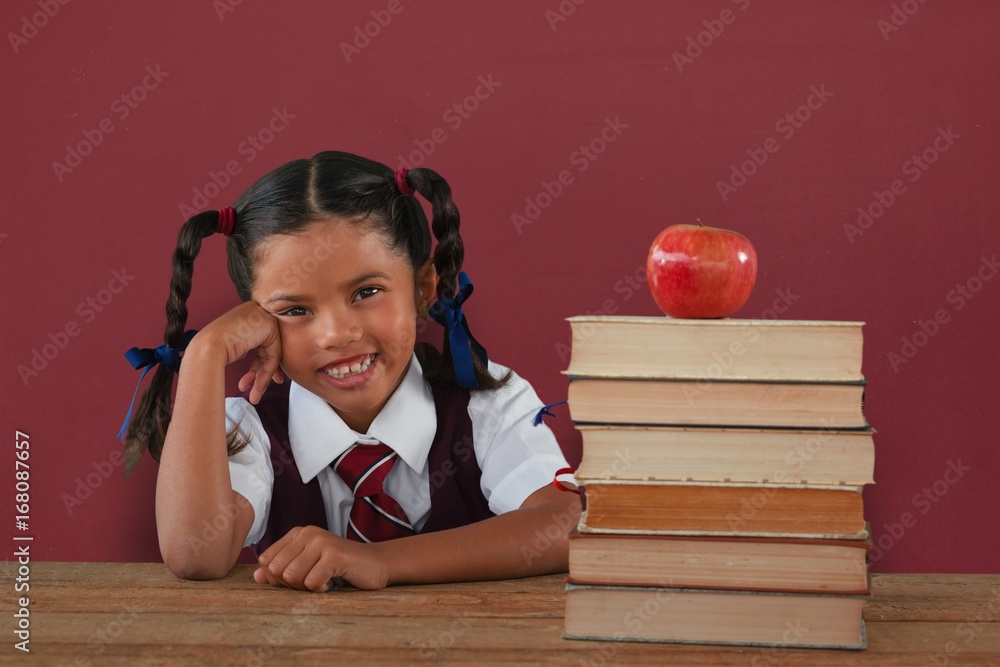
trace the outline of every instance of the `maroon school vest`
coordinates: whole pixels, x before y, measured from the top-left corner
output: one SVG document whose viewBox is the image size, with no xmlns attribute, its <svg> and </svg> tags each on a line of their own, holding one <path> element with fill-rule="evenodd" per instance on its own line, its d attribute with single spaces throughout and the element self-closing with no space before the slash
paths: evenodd
<svg viewBox="0 0 1000 667">
<path fill-rule="evenodd" d="M 494 516 L 480 488 L 481 471 L 473 449 L 472 425 L 467 408 L 470 394 L 468 389 L 431 383 L 437 418 L 437 428 L 428 457 L 431 510 L 420 532 L 433 532 L 469 524 Z M 289 380 L 282 384 L 271 382 L 255 409 L 270 439 L 270 456 L 274 473 L 274 482 L 267 526 L 263 538 L 251 548 L 257 556 L 295 526 L 316 525 L 327 530 L 328 522 L 318 479 L 303 484 L 291 453 L 288 431 Z M 245 399 L 249 390 L 240 393 Z"/>
</svg>

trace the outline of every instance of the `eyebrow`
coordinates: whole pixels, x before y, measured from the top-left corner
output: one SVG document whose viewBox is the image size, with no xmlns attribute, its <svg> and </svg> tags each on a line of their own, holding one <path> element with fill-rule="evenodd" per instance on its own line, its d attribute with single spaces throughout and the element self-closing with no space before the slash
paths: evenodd
<svg viewBox="0 0 1000 667">
<path fill-rule="evenodd" d="M 347 283 L 347 287 L 352 287 L 372 279 L 377 279 L 390 280 L 390 276 L 381 272 L 369 272 L 356 277 Z M 308 300 L 308 295 L 280 294 L 265 302 L 266 306 L 278 302 L 286 301 L 287 302 L 300 302 Z"/>
</svg>

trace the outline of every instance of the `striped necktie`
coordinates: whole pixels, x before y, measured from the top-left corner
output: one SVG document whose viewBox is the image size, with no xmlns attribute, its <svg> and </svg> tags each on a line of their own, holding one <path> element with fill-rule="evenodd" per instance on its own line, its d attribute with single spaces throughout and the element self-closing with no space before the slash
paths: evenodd
<svg viewBox="0 0 1000 667">
<path fill-rule="evenodd" d="M 363 542 L 378 542 L 416 534 L 404 511 L 397 501 L 383 491 L 383 486 L 385 478 L 398 456 L 388 445 L 380 443 L 373 445 L 355 444 L 330 464 L 354 494 L 354 501 L 350 512 L 346 534 L 347 539 Z"/>
</svg>

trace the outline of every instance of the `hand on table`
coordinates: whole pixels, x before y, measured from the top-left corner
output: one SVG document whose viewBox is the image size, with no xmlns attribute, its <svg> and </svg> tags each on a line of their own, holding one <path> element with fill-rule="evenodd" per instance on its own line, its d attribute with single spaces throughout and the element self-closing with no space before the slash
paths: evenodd
<svg viewBox="0 0 1000 667">
<path fill-rule="evenodd" d="M 377 545 L 354 542 L 335 535 L 317 526 L 308 526 L 294 528 L 267 549 L 258 559 L 260 567 L 254 572 L 254 580 L 258 583 L 266 583 L 322 593 L 332 587 L 334 578 L 342 578 L 359 589 L 378 589 L 386 586 L 389 579 L 388 570 L 378 556 Z"/>
</svg>

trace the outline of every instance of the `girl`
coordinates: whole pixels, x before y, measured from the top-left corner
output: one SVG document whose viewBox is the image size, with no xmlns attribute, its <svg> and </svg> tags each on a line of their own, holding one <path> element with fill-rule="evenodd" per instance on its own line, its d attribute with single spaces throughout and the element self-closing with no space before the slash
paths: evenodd
<svg viewBox="0 0 1000 667">
<path fill-rule="evenodd" d="M 492 361 L 470 333 L 460 306 L 473 287 L 461 270 L 464 253 L 458 214 L 446 181 L 430 169 L 397 170 L 351 154 L 326 152 L 282 166 L 256 182 L 230 208 L 197 214 L 182 226 L 175 251 L 164 346 L 125 353 L 136 368 L 161 363 L 126 432 L 126 471 L 130 473 L 146 447 L 157 461 L 156 517 L 160 549 L 167 567 L 188 580 L 223 577 L 247 545 L 259 555 L 256 582 L 325 592 L 340 578 L 359 588 L 372 589 L 394 584 L 509 578 L 567 570 L 567 532 L 581 513 L 577 495 L 561 492 L 549 483 L 566 462 L 549 428 L 531 424 L 541 405 L 529 384 L 510 370 Z M 184 331 L 194 263 L 203 238 L 218 232 L 227 236 L 228 271 L 243 302 L 197 332 Z M 225 367 L 253 351 L 257 356 L 238 384 L 242 396 L 225 398 Z M 443 354 L 414 339 L 428 314 L 446 327 Z M 427 220 L 414 191 L 433 203 L 434 259 Z M 174 371 L 180 375 L 173 408 L 170 401 Z"/>
</svg>

